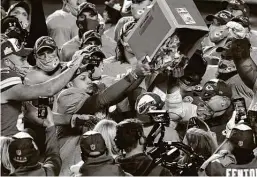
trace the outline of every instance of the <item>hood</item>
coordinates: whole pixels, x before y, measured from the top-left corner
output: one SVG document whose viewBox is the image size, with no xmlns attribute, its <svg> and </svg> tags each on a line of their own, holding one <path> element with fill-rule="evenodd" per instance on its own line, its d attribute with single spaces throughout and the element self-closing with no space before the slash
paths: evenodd
<svg viewBox="0 0 257 177">
<path fill-rule="evenodd" d="M 151 165 L 152 160 L 151 157 L 150 157 L 143 153 L 139 154 L 137 154 L 133 156 L 126 158 L 118 158 L 117 160 L 118 164 L 122 167 L 123 170 L 133 175 L 134 176 L 142 176 L 150 165 Z"/>
<path fill-rule="evenodd" d="M 81 167 L 79 171 L 82 175 L 83 176 L 124 176 L 125 174 L 123 170 L 119 166 L 114 163 L 114 159 L 110 156 L 102 155 L 104 156 L 102 156 L 95 158 L 88 158 L 84 164 Z"/>
</svg>

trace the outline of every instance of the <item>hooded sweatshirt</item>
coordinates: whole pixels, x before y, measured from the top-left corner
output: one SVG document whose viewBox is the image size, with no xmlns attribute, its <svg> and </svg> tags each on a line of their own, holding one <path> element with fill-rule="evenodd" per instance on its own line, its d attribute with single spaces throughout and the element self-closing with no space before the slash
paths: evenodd
<svg viewBox="0 0 257 177">
<path fill-rule="evenodd" d="M 82 176 L 123 176 L 127 175 L 125 173 L 119 165 L 115 164 L 114 159 L 110 156 L 102 155 L 102 156 L 95 158 L 88 158 L 86 162 L 82 165 L 80 169 L 80 174 L 81 172 Z"/>
<path fill-rule="evenodd" d="M 120 165 L 123 170 L 133 175 L 134 176 L 172 176 L 172 174 L 170 172 L 170 171 L 163 167 L 158 165 L 157 166 L 155 165 L 153 166 L 153 161 L 151 157 L 143 153 L 142 153 L 126 158 L 118 158 L 117 161 Z M 151 168 L 153 167 L 153 169 L 149 171 L 149 168 Z"/>
</svg>

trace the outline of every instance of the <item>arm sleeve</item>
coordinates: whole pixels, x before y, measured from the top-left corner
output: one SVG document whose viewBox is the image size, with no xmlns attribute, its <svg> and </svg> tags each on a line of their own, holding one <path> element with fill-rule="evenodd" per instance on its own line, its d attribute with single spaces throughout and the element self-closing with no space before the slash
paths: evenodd
<svg viewBox="0 0 257 177">
<path fill-rule="evenodd" d="M 46 159 L 45 159 L 43 167 L 44 167 L 46 172 L 46 176 L 57 176 L 59 175 L 62 163 L 59 152 L 59 147 L 57 139 L 55 126 L 51 126 L 53 127 L 46 128 L 46 153 Z"/>
<path fill-rule="evenodd" d="M 78 112 L 78 114 L 93 114 L 98 111 L 105 107 L 110 106 L 119 102 L 125 98 L 127 93 L 127 90 L 131 91 L 134 88 L 135 89 L 141 83 L 143 79 L 141 79 L 135 80 L 128 77 L 131 75 L 128 75 L 116 83 L 106 89 L 102 92 L 91 97 L 86 100 L 84 104 Z M 138 84 L 133 84 L 135 83 L 137 83 Z M 131 87 L 133 85 L 133 88 Z"/>
<path fill-rule="evenodd" d="M 82 107 L 85 102 L 89 97 L 83 90 L 70 88 L 60 93 L 59 97 L 57 99 L 57 106 L 56 110 L 58 113 L 65 114 L 74 114 Z"/>
</svg>

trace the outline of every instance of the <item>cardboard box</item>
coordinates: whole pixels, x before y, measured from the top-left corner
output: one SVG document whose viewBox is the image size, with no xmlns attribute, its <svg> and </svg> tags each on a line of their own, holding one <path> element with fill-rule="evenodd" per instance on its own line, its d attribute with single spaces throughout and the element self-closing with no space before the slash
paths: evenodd
<svg viewBox="0 0 257 177">
<path fill-rule="evenodd" d="M 193 1 L 194 0 L 157 0 L 153 3 L 153 7 L 147 10 L 139 20 L 128 36 L 128 42 L 134 53 L 138 59 L 144 56 L 148 55 L 152 59 L 159 48 L 161 47 L 165 40 L 173 34 L 175 34 L 179 36 L 181 44 L 180 49 L 181 52 L 191 58 L 195 51 L 198 46 L 195 44 L 200 44 L 200 39 L 209 31 L 201 15 Z"/>
</svg>

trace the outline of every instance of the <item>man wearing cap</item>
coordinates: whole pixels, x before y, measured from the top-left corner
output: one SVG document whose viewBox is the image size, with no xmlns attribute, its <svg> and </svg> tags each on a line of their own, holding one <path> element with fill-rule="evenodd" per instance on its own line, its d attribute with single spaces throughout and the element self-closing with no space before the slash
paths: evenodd
<svg viewBox="0 0 257 177">
<path fill-rule="evenodd" d="M 10 161 L 14 168 L 14 172 L 9 175 L 14 176 L 58 176 L 59 174 L 62 162 L 61 161 L 59 151 L 59 146 L 57 142 L 56 132 L 55 126 L 53 120 L 53 116 L 50 108 L 48 106 L 48 114 L 46 120 L 45 118 L 42 125 L 45 127 L 46 140 L 45 143 L 46 144 L 45 159 L 43 163 L 40 162 L 40 153 L 38 148 L 35 142 L 36 137 L 32 137 L 29 133 L 24 132 L 20 132 L 16 134 L 12 137 L 13 139 L 9 146 L 9 153 Z"/>
<path fill-rule="evenodd" d="M 84 162 L 79 171 L 80 172 L 82 176 L 125 176 L 124 172 L 120 166 L 114 163 L 114 159 L 111 156 L 107 155 L 107 148 L 104 140 L 102 136 L 99 132 L 92 131 L 88 131 L 82 135 L 80 143 L 81 153 L 81 158 Z"/>
<path fill-rule="evenodd" d="M 26 81 L 25 83 L 29 85 L 41 83 L 53 78 L 62 72 L 62 70 L 65 66 L 60 64 L 59 54 L 58 53 L 58 49 L 54 40 L 50 37 L 46 36 L 41 36 L 36 42 L 34 48 L 34 57 L 36 60 L 36 65 L 37 66 L 33 67 L 32 71 L 27 74 L 26 77 Z"/>
<path fill-rule="evenodd" d="M 253 150 L 257 147 L 254 141 L 254 137 L 253 130 L 249 126 L 242 123 L 238 123 L 226 136 L 226 141 L 219 147 L 219 153 L 212 155 L 218 157 L 206 163 L 201 167 L 202 172 L 205 169 L 206 174 L 209 176 L 243 176 L 241 177 L 248 176 L 257 176 L 257 157 L 254 156 Z"/>
<path fill-rule="evenodd" d="M 131 6 L 131 12 L 132 16 L 124 17 L 119 20 L 115 28 L 114 35 L 114 39 L 117 43 L 119 41 L 120 37 L 120 32 L 124 24 L 125 24 L 130 21 L 135 21 L 139 20 L 141 16 L 142 16 L 144 12 L 150 5 L 152 1 L 153 0 L 133 0 Z"/>
<path fill-rule="evenodd" d="M 211 64 L 218 58 L 220 58 L 220 55 L 216 51 L 217 46 L 223 46 L 226 40 L 229 33 L 229 31 L 226 26 L 227 23 L 234 17 L 232 13 L 230 11 L 226 10 L 222 10 L 214 15 L 209 15 L 206 17 L 206 21 L 210 23 L 211 23 L 209 29 L 209 34 L 208 36 L 204 38 L 203 43 L 202 41 L 203 57 L 209 62 L 207 63 Z"/>
<path fill-rule="evenodd" d="M 84 56 L 80 54 L 75 56 L 73 61 L 66 71 L 52 79 L 43 83 L 35 85 L 27 86 L 24 85 L 20 76 L 19 71 L 23 64 L 24 60 L 26 60 L 26 56 L 32 52 L 32 49 L 27 49 L 19 45 L 18 40 L 13 38 L 9 39 L 5 36 L 1 36 L 1 100 L 1 125 L 2 127 L 1 132 L 3 136 L 10 136 L 14 134 L 18 131 L 16 125 L 17 120 L 19 115 L 21 111 L 21 105 L 22 101 L 24 101 L 36 99 L 40 96 L 52 96 L 62 89 L 69 81 L 82 62 L 83 57 Z"/>
<path fill-rule="evenodd" d="M 26 40 L 27 40 L 28 34 L 27 30 L 23 29 L 19 21 L 16 17 L 12 16 L 7 16 L 1 20 L 1 32 L 6 35 L 10 38 L 14 38 L 18 39 L 19 43 L 21 44 L 25 44 Z"/>
<path fill-rule="evenodd" d="M 7 15 L 10 16 L 15 16 L 19 21 L 23 29 L 27 30 L 28 32 L 30 28 L 30 8 L 28 4 L 26 2 L 22 1 L 17 3 L 16 3 L 11 6 L 8 10 Z"/>
<path fill-rule="evenodd" d="M 99 15 L 94 4 L 85 2 L 86 3 L 82 3 L 78 8 L 78 11 L 76 23 L 78 28 L 78 35 L 73 38 L 67 42 L 62 46 L 60 54 L 62 62 L 63 61 L 70 61 L 70 57 L 80 48 L 82 43 L 83 43 L 83 34 L 90 30 L 92 30 L 102 35 Z M 104 53 L 107 57 L 115 56 L 115 45 L 111 45 L 109 39 L 103 38 L 102 39 L 102 49 Z"/>
</svg>

